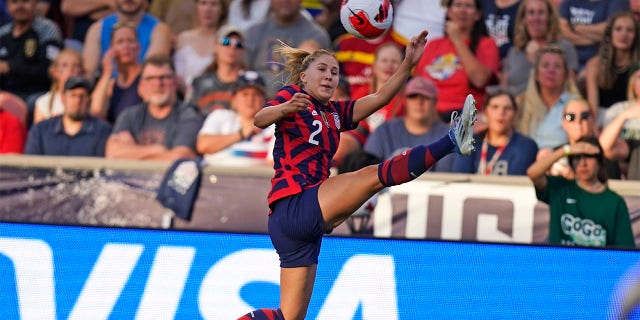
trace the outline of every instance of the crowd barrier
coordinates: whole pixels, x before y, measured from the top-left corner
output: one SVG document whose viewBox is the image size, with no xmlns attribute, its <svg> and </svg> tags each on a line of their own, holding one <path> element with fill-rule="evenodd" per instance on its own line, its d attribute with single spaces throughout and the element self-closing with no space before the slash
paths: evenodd
<svg viewBox="0 0 640 320">
<path fill-rule="evenodd" d="M 640 301 L 637 289 L 640 285 L 640 251 L 451 241 L 407 240 L 348 237 L 327 237 L 323 242 L 316 283 L 307 318 L 320 320 L 473 319 L 622 319 L 619 315 L 629 309 L 633 319 L 640 319 L 640 309 L 632 307 Z M 32 320 L 79 319 L 197 319 L 232 320 L 254 309 L 278 307 L 279 274 L 278 259 L 267 235 L 163 230 L 0 223 L 0 271 L 4 278 L 0 286 L 0 318 Z"/>
<path fill-rule="evenodd" d="M 110 160 L 90 158 L 19 156 L 1 156 L 0 161 L 0 220 L 10 222 L 23 222 L 74 225 L 111 226 L 208 231 L 266 233 L 268 211 L 266 200 L 273 169 L 266 167 L 237 168 L 205 167 L 198 197 L 189 221 L 174 216 L 155 200 L 155 193 L 169 165 L 164 162 Z M 427 173 L 415 181 L 390 188 L 379 194 L 374 212 L 369 216 L 357 216 L 351 219 L 352 229 L 346 223 L 334 231 L 333 235 L 354 235 L 387 238 L 431 239 L 520 243 L 544 243 L 547 236 L 548 207 L 536 200 L 532 185 L 526 177 L 485 177 L 473 175 Z M 640 182 L 612 180 L 610 187 L 623 196 L 628 206 L 637 245 L 640 245 Z"/>
</svg>

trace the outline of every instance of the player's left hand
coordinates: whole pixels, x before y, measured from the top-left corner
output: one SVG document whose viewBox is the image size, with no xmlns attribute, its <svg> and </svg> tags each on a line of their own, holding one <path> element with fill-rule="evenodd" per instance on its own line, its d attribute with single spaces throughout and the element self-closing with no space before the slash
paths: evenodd
<svg viewBox="0 0 640 320">
<path fill-rule="evenodd" d="M 420 60 L 424 52 L 427 41 L 428 30 L 423 30 L 422 32 L 415 36 L 411 38 L 406 48 L 406 54 L 405 59 L 412 65 L 416 65 Z"/>
</svg>

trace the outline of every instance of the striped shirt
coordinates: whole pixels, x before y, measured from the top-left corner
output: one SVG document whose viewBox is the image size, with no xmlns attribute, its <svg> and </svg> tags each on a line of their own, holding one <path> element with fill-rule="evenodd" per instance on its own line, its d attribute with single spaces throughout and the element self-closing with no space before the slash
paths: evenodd
<svg viewBox="0 0 640 320">
<path fill-rule="evenodd" d="M 354 104 L 356 100 L 340 101 L 331 101 L 325 105 L 311 97 L 311 108 L 307 110 L 288 114 L 276 123 L 274 152 L 273 150 L 275 175 L 272 181 L 272 188 L 268 196 L 268 202 L 270 206 L 278 200 L 301 192 L 301 191 L 319 184 L 329 178 L 331 160 L 339 144 L 340 132 L 353 129 L 355 125 L 352 121 Z M 298 92 L 307 93 L 298 86 L 293 85 L 284 87 L 277 92 L 274 98 L 266 103 L 265 108 L 281 104 L 291 99 L 294 94 Z"/>
</svg>

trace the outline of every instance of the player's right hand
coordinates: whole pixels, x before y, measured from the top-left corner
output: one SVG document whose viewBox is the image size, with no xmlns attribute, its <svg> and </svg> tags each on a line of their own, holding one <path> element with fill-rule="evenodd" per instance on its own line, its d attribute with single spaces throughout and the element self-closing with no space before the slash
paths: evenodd
<svg viewBox="0 0 640 320">
<path fill-rule="evenodd" d="M 303 111 L 307 111 L 310 110 L 311 102 L 311 97 L 306 94 L 298 92 L 294 94 L 290 100 L 286 103 L 288 113 Z"/>
</svg>

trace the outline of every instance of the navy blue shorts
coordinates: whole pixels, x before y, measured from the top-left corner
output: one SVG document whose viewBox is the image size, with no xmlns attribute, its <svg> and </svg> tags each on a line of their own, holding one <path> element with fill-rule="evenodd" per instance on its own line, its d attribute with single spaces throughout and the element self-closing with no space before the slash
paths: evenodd
<svg viewBox="0 0 640 320">
<path fill-rule="evenodd" d="M 318 200 L 318 190 L 319 186 L 315 186 L 295 195 L 284 198 L 276 202 L 273 207 L 268 223 L 268 229 L 271 240 L 280 258 L 280 267 L 285 268 L 290 268 L 306 266 L 317 264 L 323 235 L 325 231 L 323 218 Z"/>
</svg>

